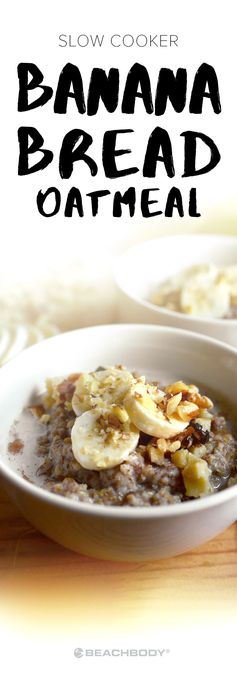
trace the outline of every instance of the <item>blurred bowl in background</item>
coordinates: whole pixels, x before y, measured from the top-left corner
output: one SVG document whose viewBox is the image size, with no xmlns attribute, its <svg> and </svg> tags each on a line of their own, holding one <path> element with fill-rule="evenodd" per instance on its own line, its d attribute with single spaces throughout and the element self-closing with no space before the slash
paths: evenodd
<svg viewBox="0 0 237 689">
<path fill-rule="evenodd" d="M 196 317 L 154 305 L 149 301 L 151 293 L 160 284 L 191 266 L 206 263 L 211 263 L 219 267 L 237 264 L 237 237 L 228 235 L 202 234 L 181 234 L 162 237 L 135 245 L 127 250 L 116 260 L 114 274 L 118 290 L 118 318 L 119 322 L 148 323 L 163 325 L 195 331 L 223 341 L 237 347 L 237 319 L 205 318 Z"/>
</svg>

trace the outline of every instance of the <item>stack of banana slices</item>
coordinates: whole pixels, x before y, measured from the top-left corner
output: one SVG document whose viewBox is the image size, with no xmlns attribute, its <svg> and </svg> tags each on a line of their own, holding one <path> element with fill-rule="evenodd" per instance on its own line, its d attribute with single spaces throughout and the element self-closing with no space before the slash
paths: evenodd
<svg viewBox="0 0 237 689">
<path fill-rule="evenodd" d="M 125 368 L 121 366 L 103 369 L 90 373 L 81 373 L 77 380 L 74 394 L 72 398 L 72 407 L 76 417 L 71 433 L 72 448 L 75 459 L 86 469 L 93 470 L 109 469 L 118 465 L 128 458 L 138 445 L 141 431 L 152 437 L 168 440 L 173 438 L 184 431 L 189 424 L 191 419 L 200 417 L 200 410 L 199 405 L 183 398 L 183 391 L 190 391 L 190 395 L 196 396 L 197 402 L 200 397 L 197 386 L 189 386 L 179 381 L 173 389 L 169 388 L 162 390 L 155 385 L 147 383 L 144 376 L 136 377 Z M 208 401 L 209 406 L 213 404 Z"/>
<path fill-rule="evenodd" d="M 58 329 L 53 325 L 43 321 L 35 325 L 31 324 L 16 323 L 12 322 L 7 325 L 5 324 L 0 325 L 0 365 L 2 365 L 14 357 L 27 347 L 37 343 L 46 338 L 54 335 L 58 333 Z"/>
</svg>

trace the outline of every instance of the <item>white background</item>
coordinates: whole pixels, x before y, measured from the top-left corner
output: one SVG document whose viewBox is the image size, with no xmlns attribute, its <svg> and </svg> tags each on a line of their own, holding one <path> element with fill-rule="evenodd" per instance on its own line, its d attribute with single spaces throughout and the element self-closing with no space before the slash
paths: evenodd
<svg viewBox="0 0 237 689">
<path fill-rule="evenodd" d="M 142 238 L 176 230 L 195 231 L 207 227 L 213 215 L 228 215 L 235 207 L 235 173 L 236 159 L 235 111 L 236 101 L 235 74 L 235 35 L 234 4 L 228 0 L 222 5 L 202 0 L 197 3 L 179 2 L 158 3 L 148 0 L 144 5 L 122 0 L 117 4 L 110 2 L 74 2 L 60 3 L 43 1 L 36 5 L 24 0 L 8 7 L 4 33 L 3 70 L 3 92 L 6 98 L 1 115 L 2 125 L 5 129 L 2 144 L 4 171 L 2 182 L 2 248 L 8 273 L 41 272 L 46 264 L 52 265 L 66 256 L 94 256 L 104 262 L 125 246 Z M 186 109 L 178 115 L 169 104 L 163 117 L 146 114 L 143 104 L 138 100 L 135 115 L 122 115 L 120 108 L 113 114 L 107 113 L 102 103 L 97 116 L 79 115 L 72 98 L 66 115 L 53 114 L 53 98 L 44 107 L 24 113 L 17 113 L 18 82 L 16 69 L 18 62 L 36 62 L 45 77 L 45 82 L 55 89 L 60 71 L 67 61 L 77 64 L 82 74 L 86 94 L 91 70 L 95 66 L 119 68 L 121 77 L 121 97 L 127 73 L 134 62 L 139 61 L 148 68 L 154 93 L 159 69 L 166 66 L 175 70 L 180 66 L 188 69 L 188 95 Z M 162 163 L 158 165 L 157 179 L 143 179 L 141 173 L 112 181 L 105 178 L 101 162 L 102 135 L 106 129 L 133 128 L 135 133 L 120 139 L 121 144 L 132 148 L 132 153 L 117 160 L 118 164 L 126 166 L 134 164 L 141 168 L 147 141 L 151 131 L 158 125 L 167 129 L 172 141 L 176 175 L 172 181 L 166 177 Z M 74 218 L 64 219 L 63 204 L 71 185 L 78 186 L 83 195 L 95 189 L 109 188 L 113 191 L 135 185 L 138 191 L 137 214 L 130 220 L 125 206 L 122 219 L 112 219 L 112 196 L 102 200 L 98 217 L 92 219 L 88 199 L 85 203 L 85 217 L 81 220 L 75 212 Z M 179 134 L 187 129 L 204 132 L 216 142 L 222 157 L 218 166 L 208 174 L 192 179 L 182 179 L 184 139 Z M 70 129 L 79 126 L 89 131 L 94 140 L 91 149 L 99 167 L 99 174 L 93 179 L 85 163 L 76 163 L 72 177 L 68 180 L 60 180 L 58 169 L 58 157 L 62 138 Z M 45 140 L 45 146 L 54 151 L 54 159 L 51 165 L 43 171 L 24 177 L 17 177 L 18 146 L 17 133 L 18 126 L 36 126 Z M 214 114 L 209 99 L 205 99 L 203 115 L 189 114 L 188 103 L 195 73 L 202 61 L 214 65 L 219 80 L 222 108 L 221 115 Z M 185 216 L 181 221 L 175 213 L 172 220 L 160 216 L 149 220 L 142 219 L 139 209 L 139 189 L 146 187 L 160 187 L 159 208 L 163 210 L 169 188 L 174 185 L 180 187 L 183 193 Z M 123 34 L 179 34 L 179 48 L 111 48 L 109 40 L 113 33 Z M 62 208 L 59 214 L 49 220 L 40 216 L 36 206 L 36 196 L 39 189 L 47 190 L 48 186 L 58 186 L 62 192 Z M 58 48 L 58 37 L 60 33 L 71 34 L 74 39 L 81 34 L 92 35 L 96 33 L 105 35 L 103 48 Z M 190 219 L 186 210 L 189 186 L 198 186 L 198 204 L 202 217 L 198 219 Z"/>
<path fill-rule="evenodd" d="M 226 622 L 222 620 L 219 627 L 206 620 L 202 626 L 189 625 L 186 629 L 181 625 L 171 628 L 144 629 L 129 635 L 125 627 L 123 635 L 109 632 L 95 633 L 93 627 L 90 634 L 82 632 L 78 623 L 78 635 L 70 633 L 70 629 L 65 629 L 62 621 L 62 630 L 45 628 L 44 635 L 36 630 L 26 632 L 5 622 L 1 640 L 2 657 L 1 662 L 1 672 L 10 689 L 15 683 L 28 689 L 33 686 L 37 689 L 51 685 L 62 689 L 66 686 L 81 687 L 97 687 L 107 689 L 134 686 L 141 689 L 149 683 L 156 689 L 163 687 L 181 686 L 185 689 L 213 686 L 220 689 L 235 671 L 235 645 L 236 627 L 233 621 Z M 170 653 L 166 653 L 161 657 L 112 657 L 104 656 L 75 658 L 74 651 L 78 647 L 85 649 L 109 649 L 168 649 Z"/>
</svg>

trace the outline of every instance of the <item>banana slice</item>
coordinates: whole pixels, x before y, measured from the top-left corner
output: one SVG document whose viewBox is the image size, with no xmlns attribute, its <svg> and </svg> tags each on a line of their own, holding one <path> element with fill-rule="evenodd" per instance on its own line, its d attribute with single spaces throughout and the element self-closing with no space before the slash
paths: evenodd
<svg viewBox="0 0 237 689">
<path fill-rule="evenodd" d="M 99 471 L 103 469 L 108 469 L 116 466 L 122 463 L 137 446 L 139 439 L 139 432 L 131 425 L 129 421 L 114 427 L 110 425 L 110 418 L 108 414 L 101 414 L 101 410 L 96 409 L 85 412 L 80 416 L 75 421 L 71 431 L 72 450 L 75 458 L 80 465 L 86 469 Z"/>
<path fill-rule="evenodd" d="M 218 267 L 211 263 L 206 264 L 197 264 L 190 267 L 181 273 L 180 277 L 181 277 L 180 287 L 187 283 L 192 284 L 194 280 L 196 285 L 211 284 L 217 279 L 218 275 Z"/>
<path fill-rule="evenodd" d="M 111 367 L 104 370 L 88 373 L 82 373 L 77 380 L 76 387 L 72 400 L 72 408 L 76 415 L 80 415 L 81 413 L 97 407 L 101 408 L 111 406 L 111 404 L 121 404 L 126 394 L 127 394 L 135 380 L 132 374 L 128 370 L 121 368 Z"/>
<path fill-rule="evenodd" d="M 237 265 L 233 264 L 235 265 L 230 265 L 225 267 L 221 269 L 221 273 L 230 284 L 234 283 L 236 286 L 237 282 Z"/>
<path fill-rule="evenodd" d="M 149 435 L 159 438 L 169 439 L 184 431 L 185 428 L 189 425 L 189 421 L 182 421 L 174 417 L 169 419 L 147 392 L 147 386 L 138 385 L 134 385 L 131 393 L 127 395 L 124 401 L 124 406 L 133 424 L 141 431 Z"/>
<path fill-rule="evenodd" d="M 230 306 L 230 299 L 229 288 L 225 282 L 216 282 L 212 284 L 205 281 L 201 282 L 200 280 L 196 283 L 194 279 L 192 286 L 191 284 L 186 285 L 181 291 L 180 299 L 182 311 L 187 314 L 204 318 L 212 317 L 215 318 L 222 318 L 228 313 Z"/>
<path fill-rule="evenodd" d="M 236 301 L 237 295 L 237 265 L 231 265 L 233 266 L 228 266 L 221 271 L 221 274 L 223 278 L 228 286 L 230 294 L 231 299 L 235 299 Z"/>
<path fill-rule="evenodd" d="M 18 354 L 26 347 L 27 347 L 28 335 L 27 327 L 23 325 L 17 324 L 13 324 L 8 326 L 9 338 L 9 342 L 4 354 L 1 359 L 1 364 L 5 363 L 16 356 Z"/>
<path fill-rule="evenodd" d="M 1 324 L 0 331 L 0 364 L 4 363 L 6 355 L 6 353 L 8 350 L 10 342 L 10 336 L 9 329 Z"/>
</svg>

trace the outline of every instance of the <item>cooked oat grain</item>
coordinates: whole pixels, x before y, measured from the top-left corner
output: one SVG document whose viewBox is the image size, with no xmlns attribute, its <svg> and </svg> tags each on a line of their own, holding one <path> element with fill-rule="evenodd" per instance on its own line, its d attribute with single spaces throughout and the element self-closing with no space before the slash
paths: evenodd
<svg viewBox="0 0 237 689">
<path fill-rule="evenodd" d="M 74 458 L 71 441 L 71 430 L 75 420 L 75 414 L 70 406 L 75 387 L 73 377 L 69 377 L 58 385 L 56 401 L 41 400 L 44 415 L 50 415 L 44 434 L 40 433 L 41 426 L 39 418 L 39 436 L 37 444 L 37 452 L 41 462 L 37 473 L 45 478 L 45 487 L 52 492 L 76 501 L 107 505 L 128 505 L 132 507 L 176 504 L 193 498 L 187 497 L 182 471 L 171 461 L 174 454 L 168 450 L 158 455 L 159 461 L 153 464 L 151 448 L 157 448 L 157 438 L 152 438 L 141 432 L 138 445 L 125 461 L 115 467 L 99 471 L 85 469 Z M 213 412 L 210 431 L 205 431 L 192 419 L 187 429 L 173 440 L 178 440 L 180 448 L 196 457 L 204 457 L 210 471 L 210 492 L 215 492 L 233 483 L 236 477 L 237 465 L 237 443 L 225 417 Z"/>
</svg>

